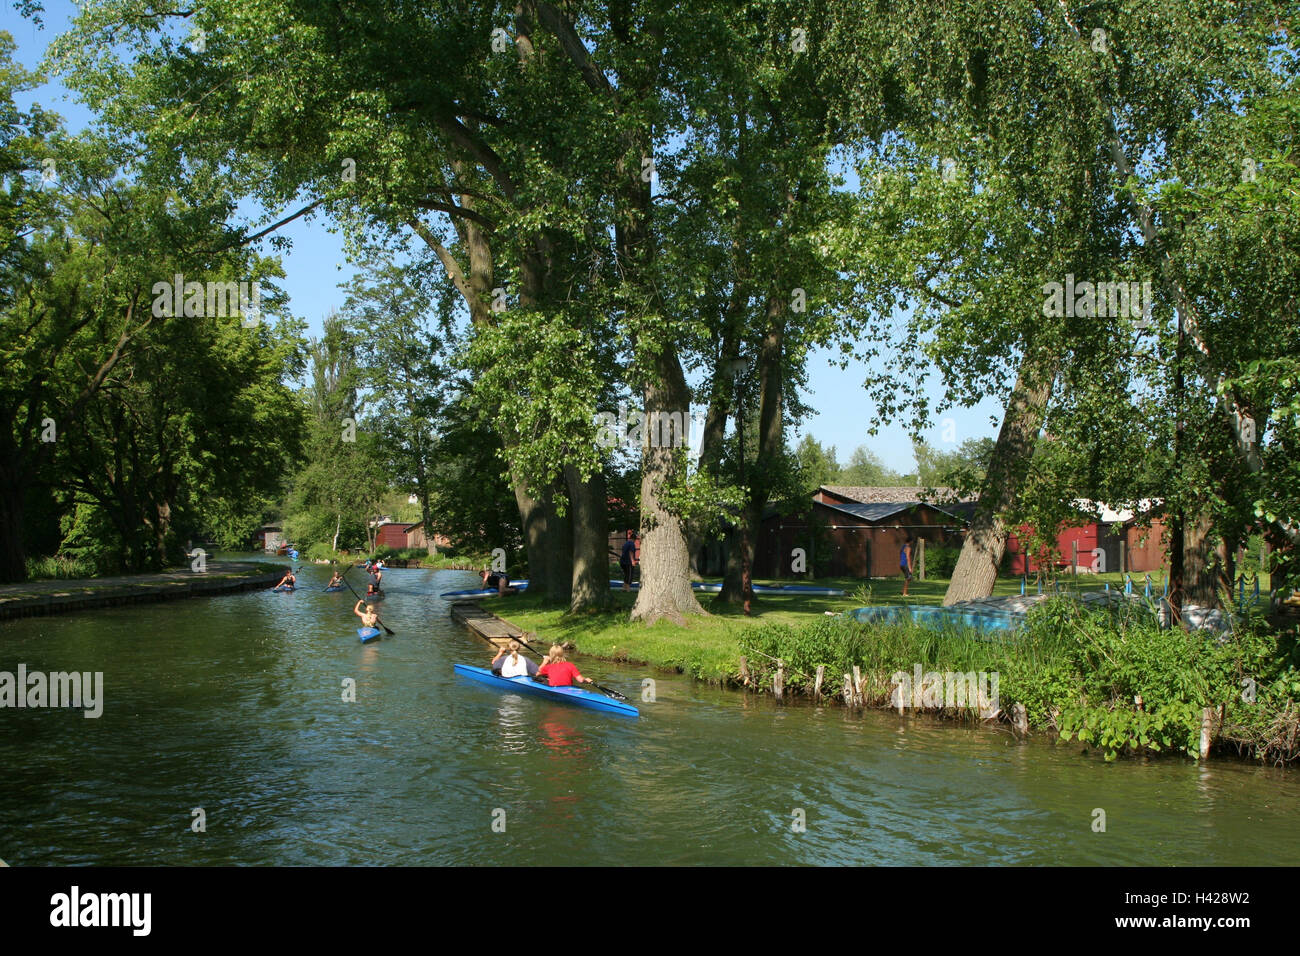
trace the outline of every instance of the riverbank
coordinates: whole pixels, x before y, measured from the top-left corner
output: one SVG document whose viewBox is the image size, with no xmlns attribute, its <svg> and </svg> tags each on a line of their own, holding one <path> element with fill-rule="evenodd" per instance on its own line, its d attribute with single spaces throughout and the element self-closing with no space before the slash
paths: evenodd
<svg viewBox="0 0 1300 956">
<path fill-rule="evenodd" d="M 205 572 L 192 571 L 188 566 L 155 573 L 80 579 L 42 580 L 0 586 L 0 620 L 25 617 L 67 613 L 97 608 L 228 593 L 270 587 L 283 577 L 285 565 L 255 561 L 208 561 Z"/>
<path fill-rule="evenodd" d="M 1200 758 L 1214 751 L 1231 751 L 1281 765 L 1300 760 L 1300 664 L 1294 631 L 1275 631 L 1257 614 L 1247 615 L 1230 635 L 1165 630 L 1136 601 L 1110 608 L 1067 600 L 1033 601 L 1024 627 L 1012 635 L 989 637 L 961 627 L 937 631 L 911 623 L 863 623 L 840 616 L 862 603 L 854 597 L 765 596 L 756 614 L 746 619 L 739 609 L 707 603 L 710 617 L 689 619 L 682 628 L 665 621 L 648 627 L 626 620 L 635 594 L 616 591 L 613 610 L 585 615 L 568 615 L 527 594 L 484 605 L 546 641 L 571 642 L 581 654 L 614 661 L 639 663 L 713 683 L 783 696 L 807 695 L 852 706 L 919 710 L 954 719 L 977 721 L 996 714 L 1023 734 L 1033 730 L 1076 741 L 1106 754 L 1177 752 Z"/>
</svg>

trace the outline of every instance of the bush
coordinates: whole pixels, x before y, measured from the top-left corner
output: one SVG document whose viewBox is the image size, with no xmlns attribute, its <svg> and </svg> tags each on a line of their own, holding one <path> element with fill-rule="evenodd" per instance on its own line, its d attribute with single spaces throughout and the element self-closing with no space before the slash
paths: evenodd
<svg viewBox="0 0 1300 956">
<path fill-rule="evenodd" d="M 305 553 L 305 560 L 313 563 L 322 560 L 334 563 L 347 563 L 349 558 L 332 549 L 329 543 L 320 542 L 309 545 Z"/>
<path fill-rule="evenodd" d="M 88 558 L 65 555 L 58 555 L 42 558 L 29 558 L 26 563 L 28 578 L 32 580 L 49 579 L 73 579 L 94 577 L 97 573 L 96 563 Z"/>
<path fill-rule="evenodd" d="M 1272 631 L 1260 613 L 1242 615 L 1229 635 L 1161 629 L 1152 609 L 1135 601 L 1099 609 L 1085 607 L 1065 596 L 1035 605 L 1017 636 L 1000 641 L 965 630 L 935 631 L 911 623 L 869 624 L 842 617 L 821 619 L 801 626 L 770 625 L 745 632 L 740 645 L 760 686 L 770 686 L 776 659 L 784 661 L 788 690 L 809 690 L 818 665 L 826 666 L 823 693 L 834 694 L 855 664 L 862 670 L 868 704 L 886 705 L 893 673 L 920 665 L 924 670 L 999 673 L 998 697 L 1008 711 L 1012 702 L 1024 704 L 1031 725 L 1057 729 L 1062 739 L 1086 742 L 1102 750 L 1109 761 L 1122 753 L 1177 751 L 1194 755 L 1199 751 L 1202 715 L 1206 707 L 1224 715 L 1220 738 L 1242 750 L 1279 764 L 1300 759 L 1300 642 L 1295 634 Z"/>
<path fill-rule="evenodd" d="M 927 542 L 925 553 L 925 568 L 927 577 L 942 578 L 951 578 L 960 554 L 960 548 L 938 545 L 932 546 Z"/>
</svg>

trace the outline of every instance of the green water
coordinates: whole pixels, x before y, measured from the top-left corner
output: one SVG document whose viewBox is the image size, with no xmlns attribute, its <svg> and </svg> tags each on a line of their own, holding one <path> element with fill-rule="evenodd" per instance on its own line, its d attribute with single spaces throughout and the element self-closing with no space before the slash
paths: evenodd
<svg viewBox="0 0 1300 956">
<path fill-rule="evenodd" d="M 0 623 L 0 671 L 104 671 L 104 712 L 97 720 L 71 709 L 0 709 L 0 857 L 12 865 L 407 864 L 1289 864 L 1300 858 L 1300 774 L 1219 759 L 1203 766 L 1179 759 L 1111 763 L 1042 741 L 1017 742 L 1003 729 L 967 728 L 878 712 L 855 716 L 836 708 L 776 704 L 643 669 L 578 659 L 585 673 L 637 700 L 643 716 L 635 721 L 495 691 L 453 676 L 452 663 L 486 663 L 483 645 L 451 621 L 438 591 L 474 586 L 473 573 L 393 570 L 385 575 L 384 617 L 398 635 L 364 647 L 356 639 L 351 594 L 320 594 L 328 573 L 307 567 L 294 594 L 259 592 Z M 656 680 L 656 702 L 639 702 L 641 679 Z M 342 701 L 343 678 L 356 679 L 357 702 Z M 191 810 L 202 807 L 207 832 L 193 833 Z M 1106 833 L 1092 832 L 1095 808 L 1106 811 Z"/>
</svg>

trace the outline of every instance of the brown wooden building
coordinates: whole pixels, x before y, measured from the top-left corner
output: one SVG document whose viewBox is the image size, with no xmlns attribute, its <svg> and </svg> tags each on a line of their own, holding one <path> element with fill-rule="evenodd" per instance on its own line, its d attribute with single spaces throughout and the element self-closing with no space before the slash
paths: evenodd
<svg viewBox="0 0 1300 956">
<path fill-rule="evenodd" d="M 905 488 L 883 488 L 860 486 L 821 486 L 806 511 L 790 515 L 770 514 L 765 518 L 756 548 L 755 573 L 761 577 L 792 577 L 792 551 L 796 548 L 806 549 L 808 571 L 821 567 L 829 575 L 865 578 L 900 575 L 900 551 L 909 532 L 916 539 L 925 539 L 928 545 L 959 545 L 974 504 L 952 500 L 942 504 L 919 500 Z"/>
</svg>

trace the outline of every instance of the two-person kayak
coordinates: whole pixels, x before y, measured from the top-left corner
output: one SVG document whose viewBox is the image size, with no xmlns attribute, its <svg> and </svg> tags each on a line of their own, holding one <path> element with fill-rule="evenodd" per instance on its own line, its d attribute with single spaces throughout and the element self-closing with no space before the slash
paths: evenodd
<svg viewBox="0 0 1300 956">
<path fill-rule="evenodd" d="M 607 695 L 573 686 L 553 687 L 547 684 L 537 682 L 526 676 L 507 678 L 496 675 L 489 669 L 467 665 L 454 664 L 454 672 L 462 676 L 483 683 L 503 691 L 521 693 L 544 697 L 587 708 L 630 717 L 639 717 L 639 711 L 632 704 L 613 699 Z"/>
</svg>

